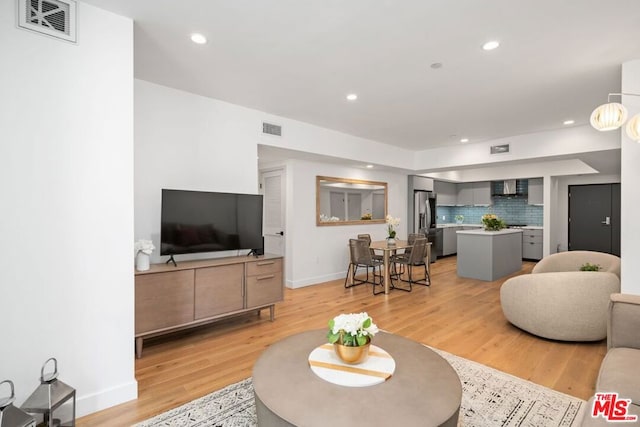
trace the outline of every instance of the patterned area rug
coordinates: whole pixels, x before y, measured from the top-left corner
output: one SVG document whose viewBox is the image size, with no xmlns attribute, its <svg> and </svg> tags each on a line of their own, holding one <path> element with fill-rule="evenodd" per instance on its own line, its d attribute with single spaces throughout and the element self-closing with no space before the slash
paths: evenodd
<svg viewBox="0 0 640 427">
<path fill-rule="evenodd" d="M 433 349 L 445 358 L 457 372 L 462 382 L 463 394 L 458 426 L 483 427 L 504 426 L 515 427 L 578 426 L 581 422 L 585 405 L 584 401 L 529 382 L 483 365 L 439 350 Z M 248 378 L 162 414 L 135 425 L 135 427 L 205 427 L 252 427 L 257 425 L 252 380 Z"/>
</svg>

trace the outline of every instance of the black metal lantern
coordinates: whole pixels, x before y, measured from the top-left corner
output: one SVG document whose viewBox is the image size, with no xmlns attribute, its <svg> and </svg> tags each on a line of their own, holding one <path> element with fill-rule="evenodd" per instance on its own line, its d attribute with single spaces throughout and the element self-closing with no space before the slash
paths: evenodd
<svg viewBox="0 0 640 427">
<path fill-rule="evenodd" d="M 58 373 L 56 358 L 50 358 L 43 365 L 41 371 L 40 384 L 32 394 L 23 404 L 21 408 L 26 412 L 43 414 L 45 426 L 52 427 L 59 425 L 59 419 L 54 419 L 53 412 L 69 400 L 72 399 L 72 415 L 71 426 L 75 427 L 76 399 L 76 390 L 63 382 L 57 379 Z M 45 375 L 45 368 L 52 360 L 54 364 L 54 371 Z"/>
<path fill-rule="evenodd" d="M 10 393 L 9 397 L 0 397 L 0 427 L 35 427 L 36 423 L 34 417 L 33 417 L 22 410 L 14 406 L 13 402 L 15 399 L 15 391 L 13 382 L 9 380 L 0 381 L 0 387 L 4 384 L 8 384 L 10 387 Z"/>
</svg>

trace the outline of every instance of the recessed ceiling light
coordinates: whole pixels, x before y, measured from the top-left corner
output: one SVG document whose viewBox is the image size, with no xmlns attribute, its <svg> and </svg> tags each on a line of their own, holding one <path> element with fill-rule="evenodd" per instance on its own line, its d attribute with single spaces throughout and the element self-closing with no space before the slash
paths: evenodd
<svg viewBox="0 0 640 427">
<path fill-rule="evenodd" d="M 354 101 L 357 100 L 358 96 L 357 94 L 353 93 L 346 95 L 346 99 L 350 101 Z"/>
<path fill-rule="evenodd" d="M 493 41 L 486 42 L 482 47 L 483 50 L 488 51 L 493 50 L 499 47 L 500 45 L 501 44 L 497 41 L 493 40 Z"/>
<path fill-rule="evenodd" d="M 374 167 L 372 164 L 368 164 L 369 165 L 365 165 L 367 166 L 365 167 L 370 169 Z"/>
<path fill-rule="evenodd" d="M 203 35 L 198 33 L 192 33 L 190 37 L 193 42 L 197 44 L 204 44 L 207 42 L 207 38 Z"/>
<path fill-rule="evenodd" d="M 575 123 L 575 121 L 573 120 L 566 120 L 562 123 L 565 125 L 571 125 Z"/>
<path fill-rule="evenodd" d="M 469 142 L 469 139 L 467 138 L 463 138 L 459 140 L 461 141 L 460 142 L 464 143 Z"/>
</svg>

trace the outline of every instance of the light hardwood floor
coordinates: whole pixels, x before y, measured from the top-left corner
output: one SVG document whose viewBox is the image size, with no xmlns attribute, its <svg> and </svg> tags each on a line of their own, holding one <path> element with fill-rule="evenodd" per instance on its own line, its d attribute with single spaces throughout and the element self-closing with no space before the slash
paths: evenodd
<svg viewBox="0 0 640 427">
<path fill-rule="evenodd" d="M 594 343 L 570 343 L 545 340 L 521 331 L 507 322 L 500 309 L 499 288 L 505 279 L 489 282 L 457 278 L 455 257 L 447 257 L 432 264 L 432 287 L 415 286 L 411 294 L 395 290 L 389 295 L 372 296 L 370 284 L 344 289 L 342 279 L 295 290 L 286 289 L 284 302 L 277 304 L 275 322 L 269 322 L 268 310 L 264 310 L 260 317 L 253 313 L 187 332 L 146 342 L 142 358 L 136 361 L 135 371 L 139 389 L 139 399 L 79 419 L 78 426 L 125 426 L 143 420 L 230 384 L 251 376 L 252 366 L 263 350 L 272 343 L 292 334 L 312 329 L 325 329 L 329 319 L 342 312 L 368 312 L 380 328 L 395 333 L 585 400 L 593 393 L 599 366 L 606 351 L 606 341 Z M 535 263 L 525 262 L 519 274 L 529 273 Z"/>
</svg>

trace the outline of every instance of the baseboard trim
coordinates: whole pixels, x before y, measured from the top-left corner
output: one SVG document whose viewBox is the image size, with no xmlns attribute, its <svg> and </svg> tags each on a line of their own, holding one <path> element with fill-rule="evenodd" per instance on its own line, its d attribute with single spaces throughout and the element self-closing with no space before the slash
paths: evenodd
<svg viewBox="0 0 640 427">
<path fill-rule="evenodd" d="M 286 280 L 286 286 L 292 289 L 304 287 L 339 279 L 344 279 L 346 276 L 346 271 L 342 272 L 338 272 L 299 280 Z"/>
<path fill-rule="evenodd" d="M 91 394 L 78 397 L 77 401 L 76 416 L 80 417 L 94 413 L 122 403 L 137 399 L 138 395 L 138 385 L 136 380 Z"/>
</svg>

